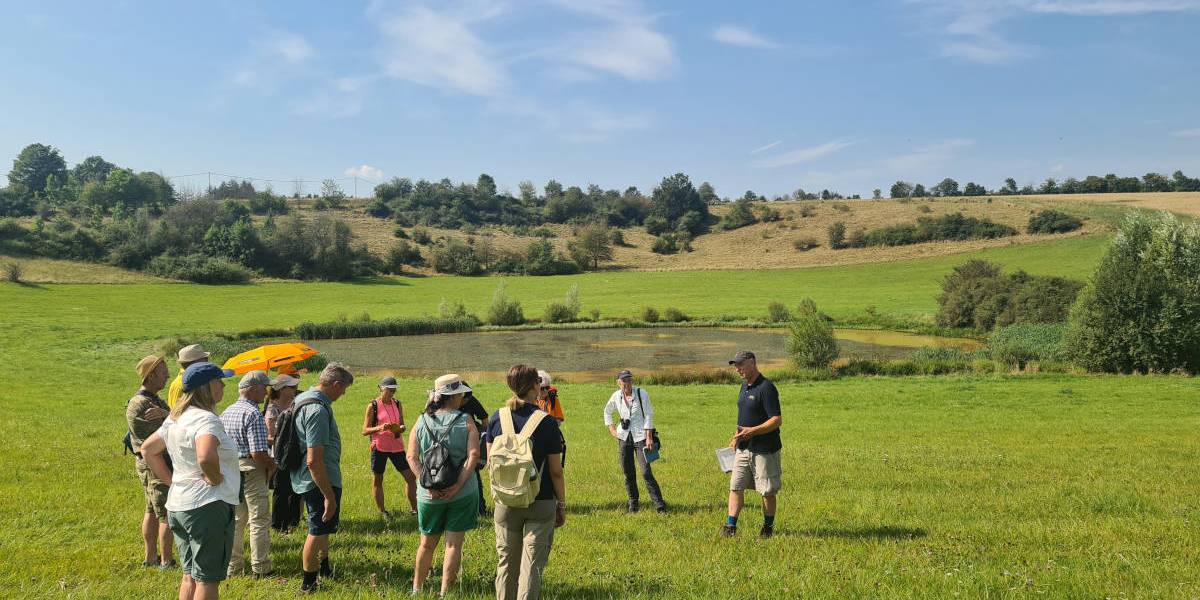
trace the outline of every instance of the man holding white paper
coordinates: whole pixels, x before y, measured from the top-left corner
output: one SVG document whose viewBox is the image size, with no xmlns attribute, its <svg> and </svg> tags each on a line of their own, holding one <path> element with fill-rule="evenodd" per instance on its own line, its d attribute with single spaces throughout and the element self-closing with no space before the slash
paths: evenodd
<svg viewBox="0 0 1200 600">
<path fill-rule="evenodd" d="M 763 496 L 764 523 L 760 531 L 760 538 L 767 539 L 773 535 L 778 493 L 782 485 L 781 450 L 782 444 L 779 431 L 782 419 L 778 392 L 774 384 L 758 371 L 754 352 L 742 350 L 738 352 L 729 362 L 743 379 L 738 399 L 738 422 L 737 431 L 728 444 L 735 453 L 733 469 L 731 475 L 727 519 L 721 530 L 722 535 L 729 537 L 736 535 L 737 520 L 744 503 L 744 490 L 751 486 Z"/>
</svg>

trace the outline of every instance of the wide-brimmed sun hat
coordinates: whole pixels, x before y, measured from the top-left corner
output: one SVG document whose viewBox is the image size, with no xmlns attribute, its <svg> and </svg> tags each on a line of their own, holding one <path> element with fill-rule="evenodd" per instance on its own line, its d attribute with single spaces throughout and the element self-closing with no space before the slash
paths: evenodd
<svg viewBox="0 0 1200 600">
<path fill-rule="evenodd" d="M 194 363 L 200 361 L 206 361 L 210 359 L 210 354 L 204 350 L 200 344 L 193 344 L 181 348 L 178 354 L 178 361 L 182 363 Z"/>
<path fill-rule="evenodd" d="M 135 367 L 135 369 L 143 382 L 151 375 L 159 364 L 164 363 L 164 361 L 161 357 L 153 355 L 145 357 L 139 361 Z"/>
<path fill-rule="evenodd" d="M 441 395 L 451 395 L 463 393 L 467 393 L 472 391 L 465 383 L 458 374 L 447 374 L 435 379 L 433 393 Z"/>
</svg>

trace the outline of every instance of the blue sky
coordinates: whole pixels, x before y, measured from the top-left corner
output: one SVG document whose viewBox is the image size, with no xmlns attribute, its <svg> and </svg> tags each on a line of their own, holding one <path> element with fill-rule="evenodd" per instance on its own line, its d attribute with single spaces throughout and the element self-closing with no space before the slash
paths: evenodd
<svg viewBox="0 0 1200 600">
<path fill-rule="evenodd" d="M 748 189 L 767 195 L 825 188 L 866 195 L 900 178 L 932 185 L 946 175 L 996 188 L 1009 175 L 1023 184 L 1052 177 L 1182 170 L 1200 176 L 1200 0 L 868 0 L 813 2 L 656 2 L 633 0 L 468 0 L 432 2 L 4 2 L 0 11 L 0 60 L 5 86 L 0 98 L 0 156 L 7 160 L 32 141 L 57 145 L 71 164 L 95 153 L 124 166 L 176 175 L 212 171 L 285 180 L 361 176 L 359 194 L 383 177 L 471 180 L 484 171 L 513 191 L 520 180 L 650 190 L 661 177 L 680 170 L 734 198 Z M 204 177 L 178 179 L 182 185 L 203 186 Z"/>
</svg>

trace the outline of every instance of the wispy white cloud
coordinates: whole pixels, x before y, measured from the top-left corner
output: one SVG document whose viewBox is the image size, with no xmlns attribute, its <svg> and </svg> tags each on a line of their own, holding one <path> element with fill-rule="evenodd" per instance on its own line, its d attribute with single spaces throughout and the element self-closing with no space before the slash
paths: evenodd
<svg viewBox="0 0 1200 600">
<path fill-rule="evenodd" d="M 782 144 L 782 140 L 778 140 L 767 144 L 751 151 L 750 154 L 753 155 L 769 150 Z"/>
<path fill-rule="evenodd" d="M 472 30 L 471 24 L 483 17 L 468 17 L 449 9 L 435 10 L 426 6 L 412 5 L 397 15 L 385 18 L 379 25 L 387 41 L 382 54 L 383 69 L 388 76 L 435 88 L 446 89 L 477 96 L 493 97 L 503 94 L 510 85 L 510 79 L 503 62 L 496 57 L 493 49 Z"/>
<path fill-rule="evenodd" d="M 301 35 L 291 32 L 279 30 L 271 30 L 260 40 L 253 43 L 253 50 L 231 74 L 229 80 L 236 85 L 266 91 L 270 91 L 282 82 L 305 74 L 309 63 L 317 54 L 311 44 Z"/>
<path fill-rule="evenodd" d="M 910 152 L 892 157 L 884 161 L 884 165 L 894 172 L 909 176 L 915 172 L 943 164 L 956 156 L 959 151 L 974 145 L 974 140 L 963 138 L 950 138 L 934 144 L 918 148 Z"/>
<path fill-rule="evenodd" d="M 676 64 L 674 49 L 670 39 L 655 28 L 656 17 L 649 14 L 638 0 L 550 0 L 552 4 L 568 11 L 597 18 L 598 24 L 587 29 L 568 33 L 563 41 L 551 51 L 553 56 L 580 66 L 613 74 L 634 81 L 658 80 L 674 72 Z"/>
<path fill-rule="evenodd" d="M 1062 173 L 1065 169 L 1065 165 L 1061 164 L 1057 164 L 1050 167 L 1050 173 Z"/>
<path fill-rule="evenodd" d="M 810 162 L 852 146 L 857 142 L 849 141 L 832 141 L 820 145 L 791 151 L 768 158 L 761 159 L 753 163 L 753 166 L 760 168 L 774 168 L 795 165 Z"/>
<path fill-rule="evenodd" d="M 264 49 L 271 55 L 276 56 L 291 64 L 298 64 L 312 58 L 315 54 L 313 47 L 300 35 L 288 32 L 276 32 L 263 45 Z"/>
<path fill-rule="evenodd" d="M 729 24 L 723 24 L 716 28 L 711 35 L 712 39 L 718 42 L 730 45 L 755 48 L 777 48 L 779 44 L 745 27 Z"/>
<path fill-rule="evenodd" d="M 935 17 L 944 21 L 940 31 L 944 35 L 939 42 L 943 56 L 975 63 L 996 65 L 1005 64 L 1037 54 L 1036 48 L 1008 40 L 1000 31 L 1002 23 L 1027 15 L 1060 15 L 1080 17 L 1108 17 L 1133 16 L 1154 13 L 1191 11 L 1200 10 L 1200 0 L 905 0 L 910 4 L 927 7 Z"/>
<path fill-rule="evenodd" d="M 1186 139 L 1200 139 L 1200 128 L 1191 129 L 1179 130 L 1172 133 L 1174 137 Z"/>
<path fill-rule="evenodd" d="M 357 177 L 374 181 L 378 181 L 384 179 L 384 172 L 379 168 L 366 164 L 358 166 L 349 167 L 344 170 L 344 175 L 348 177 Z"/>
</svg>

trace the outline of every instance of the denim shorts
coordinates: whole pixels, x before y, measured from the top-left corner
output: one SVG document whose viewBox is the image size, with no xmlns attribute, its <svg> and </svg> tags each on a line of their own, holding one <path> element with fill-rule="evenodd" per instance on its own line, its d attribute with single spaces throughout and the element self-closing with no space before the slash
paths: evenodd
<svg viewBox="0 0 1200 600">
<path fill-rule="evenodd" d="M 309 535 L 316 536 L 323 536 L 337 532 L 340 519 L 342 488 L 338 487 L 332 487 L 337 503 L 337 508 L 332 519 L 327 522 L 323 520 L 325 501 L 324 496 L 319 488 L 314 488 L 306 492 L 302 496 L 306 505 L 308 513 Z"/>
</svg>

